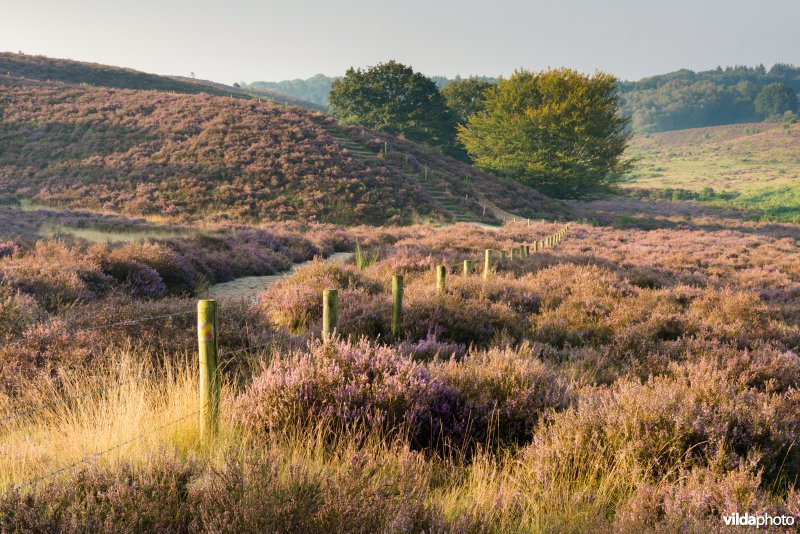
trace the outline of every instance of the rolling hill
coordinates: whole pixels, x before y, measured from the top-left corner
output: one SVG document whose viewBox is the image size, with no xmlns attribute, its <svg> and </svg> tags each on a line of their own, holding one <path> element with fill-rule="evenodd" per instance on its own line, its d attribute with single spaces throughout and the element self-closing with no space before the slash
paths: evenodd
<svg viewBox="0 0 800 534">
<path fill-rule="evenodd" d="M 636 167 L 629 177 L 625 185 L 631 193 L 642 197 L 693 200 L 742 209 L 764 219 L 794 221 L 800 217 L 800 160 L 797 148 L 800 144 L 800 124 L 782 124 L 763 122 L 681 130 L 636 137 L 632 140 L 630 152 L 637 160 Z"/>
<path fill-rule="evenodd" d="M 282 104 L 294 105 L 317 111 L 325 111 L 324 107 L 279 92 L 266 89 L 240 88 L 206 80 L 177 76 L 162 76 L 120 67 L 110 66 L 93 63 L 6 52 L 0 52 L 0 75 L 16 78 L 90 86 L 142 90 L 149 90 L 192 94 L 205 93 L 220 96 L 234 96 L 240 98 L 263 98 Z"/>
<path fill-rule="evenodd" d="M 295 106 L 277 105 L 269 101 L 216 95 L 205 92 L 180 92 L 103 87 L 6 75 L 0 77 L 0 194 L 7 203 L 26 198 L 48 206 L 91 209 L 177 220 L 229 220 L 245 222 L 298 219 L 350 224 L 406 224 L 421 220 L 495 222 L 504 217 L 558 217 L 566 208 L 531 189 L 490 175 L 414 144 L 379 133 L 343 127 L 327 116 Z M 145 81 L 125 78 L 126 84 L 142 89 L 150 75 L 143 75 Z M 90 79 L 103 84 L 105 79 L 98 74 Z M 75 73 L 61 76 L 65 79 L 78 79 Z M 39 73 L 54 71 L 44 65 Z"/>
</svg>

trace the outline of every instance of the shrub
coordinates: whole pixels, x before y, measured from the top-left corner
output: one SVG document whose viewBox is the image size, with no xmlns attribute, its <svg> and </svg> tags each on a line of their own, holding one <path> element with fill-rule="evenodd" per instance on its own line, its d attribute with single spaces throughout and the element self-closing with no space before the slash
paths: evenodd
<svg viewBox="0 0 800 534">
<path fill-rule="evenodd" d="M 538 359 L 537 349 L 525 343 L 517 349 L 505 348 L 492 348 L 485 352 L 471 351 L 461 362 L 454 359 L 429 366 L 433 375 L 458 392 L 462 400 L 470 438 L 479 443 L 486 443 L 495 440 L 495 444 L 528 443 L 532 438 L 535 425 L 545 411 L 549 409 L 563 409 L 569 405 L 571 398 L 566 382 Z"/>
<path fill-rule="evenodd" d="M 310 327 L 315 320 L 321 318 L 322 310 L 322 293 L 324 289 L 362 288 L 368 293 L 376 291 L 379 287 L 353 268 L 319 260 L 310 263 L 284 279 L 272 285 L 260 295 L 260 302 L 274 322 L 294 332 Z M 347 307 L 353 303 L 342 294 L 340 303 L 348 302 Z M 363 296 L 363 292 L 355 295 Z"/>
<path fill-rule="evenodd" d="M 795 422 L 800 396 L 795 388 L 780 393 L 742 386 L 723 363 L 703 360 L 696 363 L 673 365 L 671 376 L 653 377 L 645 383 L 621 378 L 612 387 L 581 396 L 577 406 L 556 414 L 549 425 L 540 428 L 526 454 L 530 469 L 544 484 L 583 480 L 591 474 L 592 466 L 603 466 L 603 476 L 620 477 L 620 483 L 625 485 L 625 477 L 641 477 L 652 482 L 675 476 L 677 469 L 698 466 L 712 466 L 721 472 L 728 472 L 755 460 L 766 481 L 795 480 L 800 473 L 800 455 L 793 445 L 800 436 Z"/>
<path fill-rule="evenodd" d="M 687 316 L 697 330 L 723 342 L 733 342 L 742 347 L 751 346 L 761 340 L 768 339 L 777 340 L 790 338 L 791 332 L 784 324 L 777 320 L 776 314 L 765 305 L 757 295 L 728 289 L 707 292 L 702 298 L 693 301 Z"/>
<path fill-rule="evenodd" d="M 28 328 L 43 318 L 43 312 L 32 297 L 21 293 L 15 289 L 7 282 L 0 281 L 0 342 L 7 341 L 20 337 Z"/>
<path fill-rule="evenodd" d="M 110 262 L 137 262 L 149 266 L 159 274 L 169 292 L 176 294 L 192 295 L 194 292 L 198 278 L 198 272 L 187 259 L 164 245 L 156 243 L 128 243 L 111 251 L 108 256 Z"/>
<path fill-rule="evenodd" d="M 62 306 L 81 301 L 93 300 L 97 295 L 91 288 L 104 290 L 102 279 L 98 262 L 83 251 L 68 247 L 63 241 L 38 241 L 29 253 L 4 258 L 0 264 L 0 276 L 20 291 L 30 295 L 46 310 L 53 311 Z"/>
<path fill-rule="evenodd" d="M 426 448 L 444 438 L 460 438 L 463 430 L 457 417 L 457 393 L 434 378 L 424 366 L 388 347 L 370 343 L 364 339 L 354 344 L 336 340 L 327 344 L 313 343 L 306 354 L 299 353 L 286 360 L 278 360 L 269 365 L 237 401 L 235 412 L 244 426 L 268 432 L 322 420 L 352 428 L 365 425 L 392 433 L 407 431 L 413 444 Z"/>
<path fill-rule="evenodd" d="M 410 285 L 404 296 L 403 334 L 406 339 L 415 340 L 423 339 L 434 333 L 439 340 L 467 345 L 485 346 L 495 339 L 505 335 L 513 339 L 521 339 L 525 332 L 522 320 L 508 305 L 477 298 L 463 298 L 449 291 L 438 293 L 432 286 Z"/>
</svg>

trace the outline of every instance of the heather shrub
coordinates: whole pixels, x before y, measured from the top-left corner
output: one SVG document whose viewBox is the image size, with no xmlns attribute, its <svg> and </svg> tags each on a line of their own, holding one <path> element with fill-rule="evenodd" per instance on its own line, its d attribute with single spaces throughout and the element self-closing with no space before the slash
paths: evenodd
<svg viewBox="0 0 800 534">
<path fill-rule="evenodd" d="M 88 301 L 96 298 L 96 294 L 92 289 L 92 285 L 106 289 L 101 285 L 100 266 L 94 259 L 77 249 L 68 247 L 65 243 L 58 241 L 38 241 L 30 252 L 0 259 L 0 277 L 22 292 L 31 295 L 45 310 L 54 311 L 61 306 L 81 301 Z"/>
<path fill-rule="evenodd" d="M 189 531 L 195 518 L 195 507 L 187 500 L 188 486 L 200 469 L 194 462 L 180 462 L 164 458 L 142 471 L 124 463 L 113 470 L 103 469 L 96 466 L 82 468 L 63 481 L 44 482 L 25 493 L 9 492 L 0 496 L 0 530 L 7 532 L 25 531 L 34 532 L 166 532 Z"/>
<path fill-rule="evenodd" d="M 569 405 L 571 397 L 567 383 L 539 360 L 536 348 L 528 344 L 524 344 L 518 348 L 493 348 L 486 351 L 471 351 L 461 360 L 452 359 L 430 365 L 431 374 L 459 393 L 463 403 L 469 437 L 480 443 L 494 442 L 498 444 L 525 443 L 532 439 L 535 425 L 545 411 L 551 409 L 563 409 Z"/>
<path fill-rule="evenodd" d="M 7 282 L 0 281 L 0 342 L 14 339 L 19 337 L 31 326 L 43 318 L 44 313 L 32 297 L 21 293 L 15 289 Z"/>
<path fill-rule="evenodd" d="M 427 532 L 448 530 L 446 522 L 437 508 L 426 502 L 428 477 L 424 464 L 407 452 L 392 450 L 393 457 L 378 453 L 348 451 L 335 453 L 324 470 L 305 464 L 300 460 L 281 458 L 279 454 L 258 454 L 241 462 L 228 462 L 220 472 L 205 476 L 192 486 L 189 498 L 196 502 L 203 530 L 217 532 L 346 532 L 361 533 L 384 532 Z"/>
<path fill-rule="evenodd" d="M 407 288 L 404 298 L 403 337 L 412 340 L 424 339 L 431 334 L 444 341 L 467 345 L 486 346 L 494 339 L 504 335 L 513 339 L 521 339 L 525 333 L 524 322 L 507 304 L 479 298 L 464 298 L 449 291 L 438 293 L 433 287 L 425 285 L 412 285 Z"/>
<path fill-rule="evenodd" d="M 474 299 L 505 304 L 517 313 L 526 315 L 539 312 L 540 306 L 540 299 L 536 289 L 536 285 L 526 278 L 518 279 L 495 276 L 485 280 L 480 275 L 476 274 L 468 277 L 462 276 L 451 276 L 448 281 L 448 291 L 455 294 L 464 299 Z"/>
<path fill-rule="evenodd" d="M 273 361 L 237 401 L 235 412 L 243 425 L 256 430 L 272 432 L 296 425 L 307 425 L 312 422 L 327 421 L 353 429 L 363 425 L 389 432 L 406 432 L 416 446 L 427 447 L 445 437 L 459 439 L 463 432 L 462 423 L 457 419 L 458 401 L 457 393 L 432 376 L 425 366 L 389 347 L 374 344 L 363 339 L 353 343 L 338 340 L 328 343 L 313 343 L 305 353 L 296 353 L 289 358 Z"/>
<path fill-rule="evenodd" d="M 121 254 L 111 254 L 103 260 L 102 265 L 103 271 L 121 283 L 125 292 L 135 298 L 147 298 L 151 299 L 163 297 L 167 293 L 167 288 L 160 274 L 153 268 L 138 261 L 126 258 Z"/>
<path fill-rule="evenodd" d="M 322 293 L 324 289 L 341 289 L 349 288 L 364 290 L 353 295 L 356 300 L 363 298 L 369 301 L 368 294 L 377 291 L 378 286 L 352 267 L 316 260 L 301 268 L 291 275 L 270 286 L 260 297 L 260 301 L 271 319 L 277 324 L 286 327 L 293 333 L 309 327 L 313 322 L 322 316 Z M 354 315 L 358 315 L 357 306 L 343 294 L 340 297 L 340 305 L 347 301 L 348 310 L 352 310 Z"/>
<path fill-rule="evenodd" d="M 462 359 L 467 353 L 467 349 L 466 345 L 449 342 L 439 341 L 434 333 L 430 333 L 426 338 L 411 342 L 403 342 L 398 345 L 398 350 L 402 353 L 410 356 L 418 361 L 430 361 L 437 357 L 445 359 L 452 357 L 458 360 Z"/>
<path fill-rule="evenodd" d="M 110 251 L 107 258 L 111 262 L 137 262 L 149 266 L 159 274 L 168 291 L 173 294 L 183 294 L 190 295 L 194 293 L 198 277 L 198 272 L 186 258 L 162 244 L 151 242 L 149 243 L 127 243 Z"/>
<path fill-rule="evenodd" d="M 208 468 L 193 460 L 178 460 L 163 454 L 151 458 L 143 468 L 124 463 L 114 468 L 94 466 L 80 468 L 65 479 L 41 483 L 23 494 L 10 492 L 0 496 L 0 529 L 5 532 L 29 531 L 38 532 L 306 532 L 313 533 L 346 532 L 350 533 L 405 532 L 484 531 L 476 522 L 463 519 L 448 523 L 437 506 L 427 501 L 430 475 L 424 463 L 410 453 L 399 450 L 368 452 L 342 451 L 323 466 L 311 465 L 278 450 L 266 453 L 250 453 L 241 458 L 230 458 L 219 468 Z"/>
<path fill-rule="evenodd" d="M 615 515 L 614 530 L 621 532 L 643 531 L 666 534 L 675 532 L 700 533 L 724 531 L 722 516 L 738 513 L 780 515 L 786 512 L 784 505 L 761 489 L 761 477 L 755 466 L 745 464 L 724 474 L 707 467 L 697 467 L 680 471 L 674 481 L 659 484 L 645 483 L 637 487 L 632 497 L 623 503 Z M 730 532 L 738 531 L 742 527 L 731 527 Z"/>
<path fill-rule="evenodd" d="M 755 460 L 766 481 L 795 480 L 800 473 L 800 456 L 793 445 L 798 438 L 797 412 L 800 396 L 794 387 L 780 393 L 742 386 L 721 363 L 706 360 L 695 363 L 673 366 L 671 376 L 653 377 L 645 383 L 621 378 L 611 387 L 588 391 L 580 396 L 577 406 L 556 414 L 549 425 L 540 428 L 526 454 L 531 470 L 545 482 L 562 478 L 578 480 L 588 475 L 585 471 L 569 471 L 583 462 L 589 453 L 594 460 L 586 464 L 607 466 L 605 477 L 624 468 L 630 475 L 654 481 L 675 476 L 675 469 L 712 465 L 722 472 L 728 472 Z"/>
<path fill-rule="evenodd" d="M 787 339 L 797 334 L 778 320 L 775 313 L 755 294 L 727 289 L 708 291 L 700 298 L 691 303 L 687 316 L 696 330 L 722 342 L 733 342 L 742 347 L 751 346 L 761 340 L 769 339 L 776 340 Z"/>
</svg>

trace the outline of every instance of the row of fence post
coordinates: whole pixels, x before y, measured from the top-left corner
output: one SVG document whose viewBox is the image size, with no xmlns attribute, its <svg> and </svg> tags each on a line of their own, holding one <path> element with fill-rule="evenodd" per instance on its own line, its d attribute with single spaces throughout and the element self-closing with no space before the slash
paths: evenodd
<svg viewBox="0 0 800 534">
<path fill-rule="evenodd" d="M 201 438 L 216 434 L 218 428 L 221 382 L 217 358 L 218 354 L 217 327 L 218 308 L 215 300 L 199 300 L 197 308 L 198 348 L 199 360 L 200 418 Z M 322 337 L 326 342 L 333 336 L 338 322 L 338 289 L 324 289 L 322 301 Z M 391 334 L 393 339 L 399 338 L 401 332 L 404 284 L 403 275 L 394 275 L 392 279 L 392 301 Z M 532 242 L 533 251 L 557 245 L 569 233 L 569 224 L 558 232 L 541 240 Z M 436 290 L 441 293 L 446 287 L 446 265 L 436 265 Z M 488 280 L 493 270 L 493 250 L 485 248 L 483 278 Z M 511 260 L 530 257 L 530 245 L 526 244 L 511 248 L 510 253 Z M 473 272 L 472 259 L 463 261 L 463 276 L 471 276 Z M 500 250 L 500 259 L 505 260 L 505 251 Z"/>
</svg>

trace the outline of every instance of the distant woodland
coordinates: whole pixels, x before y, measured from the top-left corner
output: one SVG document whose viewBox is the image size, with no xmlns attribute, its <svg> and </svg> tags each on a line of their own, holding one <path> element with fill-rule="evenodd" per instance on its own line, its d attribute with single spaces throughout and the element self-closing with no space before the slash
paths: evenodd
<svg viewBox="0 0 800 534">
<path fill-rule="evenodd" d="M 777 64 L 770 68 L 738 66 L 698 72 L 685 69 L 632 82 L 622 80 L 619 84 L 623 113 L 631 118 L 631 127 L 635 133 L 647 133 L 717 125 L 759 121 L 776 117 L 759 110 L 755 100 L 768 85 L 781 84 L 795 93 L 800 92 L 800 68 L 785 64 Z M 319 74 L 306 80 L 289 80 L 278 82 L 254 82 L 251 87 L 270 89 L 321 105 L 327 105 L 331 84 L 335 78 Z M 430 77 L 440 89 L 446 87 L 452 80 L 442 76 Z M 798 109 L 790 104 L 780 114 L 790 113 L 789 117 L 796 115 Z M 485 81 L 495 82 L 495 78 L 481 77 Z"/>
</svg>

